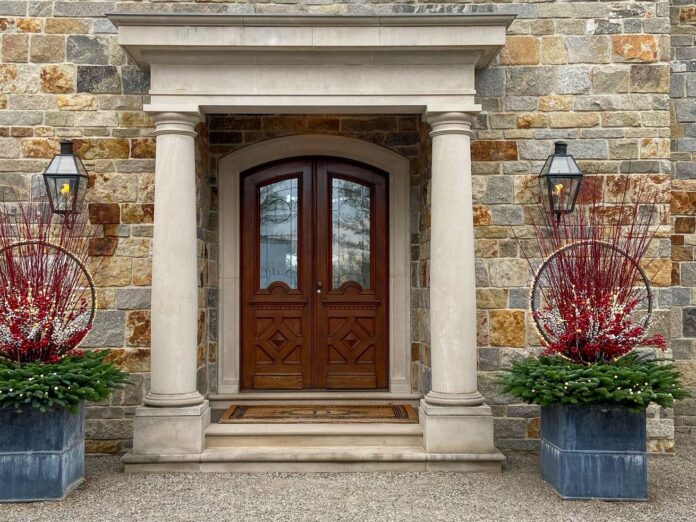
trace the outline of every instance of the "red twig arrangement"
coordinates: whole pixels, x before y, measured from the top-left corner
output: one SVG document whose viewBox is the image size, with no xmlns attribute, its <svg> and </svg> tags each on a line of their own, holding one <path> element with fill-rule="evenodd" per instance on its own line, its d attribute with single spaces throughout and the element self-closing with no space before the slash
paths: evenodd
<svg viewBox="0 0 696 522">
<path fill-rule="evenodd" d="M 23 202 L 0 202 L 0 356 L 19 364 L 35 362 L 54 363 L 66 356 L 78 356 L 82 353 L 75 349 L 91 329 L 95 302 L 91 277 L 85 266 L 88 258 L 88 244 L 91 232 L 83 212 L 74 213 L 66 217 L 54 215 L 46 198 L 38 198 Z"/>
<path fill-rule="evenodd" d="M 645 181 L 635 181 L 628 175 L 613 180 L 616 186 L 622 187 L 617 196 L 610 202 L 605 189 L 601 191 L 594 186 L 585 187 L 574 212 L 563 215 L 559 221 L 544 210 L 542 204 L 531 208 L 530 217 L 535 234 L 538 252 L 545 261 L 536 271 L 534 257 L 525 252 L 524 243 L 520 241 L 523 254 L 536 274 L 534 289 L 531 296 L 532 313 L 543 340 L 546 355 L 559 354 L 581 363 L 608 362 L 629 352 L 637 346 L 653 346 L 665 350 L 665 338 L 659 334 L 650 335 L 649 310 L 645 309 L 651 301 L 649 281 L 645 272 L 655 260 L 642 263 L 663 220 L 658 214 L 658 194 L 651 194 Z"/>
</svg>

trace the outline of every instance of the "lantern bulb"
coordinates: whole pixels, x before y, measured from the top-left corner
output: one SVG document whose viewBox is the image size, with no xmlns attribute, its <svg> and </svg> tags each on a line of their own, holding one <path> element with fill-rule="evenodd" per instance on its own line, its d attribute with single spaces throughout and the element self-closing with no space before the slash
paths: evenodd
<svg viewBox="0 0 696 522">
<path fill-rule="evenodd" d="M 554 188 L 555 188 L 555 193 L 560 194 L 562 191 L 564 187 L 565 186 L 561 183 L 557 183 L 559 184 L 556 184 Z"/>
<path fill-rule="evenodd" d="M 63 184 L 60 190 L 61 194 L 65 197 L 67 197 L 67 196 L 70 191 L 70 186 L 68 183 L 64 183 L 66 184 Z"/>
</svg>

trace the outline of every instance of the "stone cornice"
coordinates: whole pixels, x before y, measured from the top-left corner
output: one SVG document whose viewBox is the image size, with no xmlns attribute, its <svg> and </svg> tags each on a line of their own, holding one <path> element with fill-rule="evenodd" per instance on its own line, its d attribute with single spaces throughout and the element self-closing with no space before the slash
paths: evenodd
<svg viewBox="0 0 696 522">
<path fill-rule="evenodd" d="M 129 26 L 190 26 L 195 27 L 206 26 L 245 27 L 389 27 L 414 27 L 433 26 L 437 27 L 454 26 L 468 27 L 473 26 L 510 26 L 516 15 L 466 14 L 445 14 L 385 15 L 381 16 L 359 15 L 334 16 L 316 15 L 216 15 L 177 13 L 165 14 L 110 13 L 106 15 L 116 27 Z"/>
<path fill-rule="evenodd" d="M 399 52 L 412 56 L 416 53 L 430 53 L 436 61 L 441 53 L 457 54 L 459 62 L 467 60 L 478 68 L 487 66 L 504 44 L 507 27 L 514 19 L 513 15 L 462 14 L 453 15 L 361 16 L 198 15 L 194 14 L 115 14 L 106 15 L 119 30 L 119 43 L 142 65 L 147 65 L 187 61 L 191 63 L 223 63 L 227 60 L 237 61 L 243 58 L 239 53 L 300 52 L 316 54 L 323 52 L 335 53 L 340 52 Z"/>
</svg>

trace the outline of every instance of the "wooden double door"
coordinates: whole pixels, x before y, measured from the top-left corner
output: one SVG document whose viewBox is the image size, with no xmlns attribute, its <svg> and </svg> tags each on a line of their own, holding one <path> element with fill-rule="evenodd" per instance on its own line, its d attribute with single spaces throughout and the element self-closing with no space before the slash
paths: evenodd
<svg viewBox="0 0 696 522">
<path fill-rule="evenodd" d="M 242 175 L 241 330 L 242 389 L 383 389 L 387 387 L 388 341 L 387 337 L 388 255 L 388 217 L 387 178 L 384 173 L 369 167 L 339 159 L 310 157 L 272 163 Z"/>
</svg>

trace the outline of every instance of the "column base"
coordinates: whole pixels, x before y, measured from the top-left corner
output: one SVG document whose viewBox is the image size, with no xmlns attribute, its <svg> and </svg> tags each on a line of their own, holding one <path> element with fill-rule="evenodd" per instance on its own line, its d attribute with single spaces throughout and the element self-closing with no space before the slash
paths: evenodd
<svg viewBox="0 0 696 522">
<path fill-rule="evenodd" d="M 201 454 L 205 448 L 205 430 L 210 423 L 211 413 L 208 400 L 204 400 L 202 404 L 185 407 L 159 407 L 141 406 L 136 409 L 134 423 L 133 454 L 156 455 Z"/>
<path fill-rule="evenodd" d="M 498 454 L 494 444 L 493 425 L 493 419 L 490 407 L 486 405 L 470 406 L 444 406 L 431 404 L 427 399 L 421 402 L 419 416 L 424 433 L 424 447 L 427 453 L 462 454 Z"/>
<path fill-rule="evenodd" d="M 156 407 L 177 407 L 197 405 L 203 403 L 205 399 L 197 390 L 193 392 L 180 394 L 158 394 L 150 392 L 145 397 L 143 401 L 145 405 Z"/>
<path fill-rule="evenodd" d="M 462 393 L 458 394 L 450 393 L 444 393 L 431 390 L 424 398 L 425 402 L 431 405 L 452 406 L 476 406 L 484 404 L 484 397 L 477 391 L 470 393 Z"/>
</svg>

